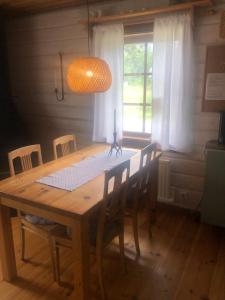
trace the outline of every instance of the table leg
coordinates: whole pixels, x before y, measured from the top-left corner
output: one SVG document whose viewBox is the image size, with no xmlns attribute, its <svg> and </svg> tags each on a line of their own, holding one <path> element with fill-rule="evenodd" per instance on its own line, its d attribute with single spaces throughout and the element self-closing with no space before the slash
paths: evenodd
<svg viewBox="0 0 225 300">
<path fill-rule="evenodd" d="M 10 214 L 10 208 L 7 207 L 0 204 L 0 253 L 2 268 L 2 275 L 4 280 L 8 281 L 12 281 L 17 275 L 16 263 L 15 258 L 14 245 L 13 240 L 11 223 Z"/>
<path fill-rule="evenodd" d="M 70 297 L 70 300 L 90 300 L 89 295 L 89 254 L 90 256 L 89 249 L 88 220 L 84 219 L 74 220 L 72 228 L 72 245 L 74 260 L 74 290 Z"/>
</svg>

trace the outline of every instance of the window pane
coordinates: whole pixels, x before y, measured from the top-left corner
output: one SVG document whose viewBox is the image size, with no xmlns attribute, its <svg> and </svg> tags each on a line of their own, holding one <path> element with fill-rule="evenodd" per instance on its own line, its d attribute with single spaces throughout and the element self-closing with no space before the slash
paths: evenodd
<svg viewBox="0 0 225 300">
<path fill-rule="evenodd" d="M 144 71 L 144 56 L 145 50 L 144 43 L 139 43 L 135 44 L 125 44 L 124 49 L 124 72 L 127 73 L 143 73 Z"/>
<path fill-rule="evenodd" d="M 143 103 L 144 85 L 144 76 L 142 75 L 138 75 L 140 76 L 124 76 L 124 80 L 123 95 L 124 103 Z"/>
<path fill-rule="evenodd" d="M 152 76 L 150 75 L 148 76 L 147 77 L 147 81 L 146 90 L 147 88 L 146 93 L 146 103 L 152 105 Z"/>
<path fill-rule="evenodd" d="M 153 43 L 148 43 L 147 52 L 147 71 L 148 73 L 152 73 L 153 56 Z"/>
<path fill-rule="evenodd" d="M 124 105 L 123 108 L 123 130 L 125 131 L 142 132 L 143 130 L 143 107 L 141 106 L 132 106 Z"/>
<path fill-rule="evenodd" d="M 148 106 L 147 108 L 146 106 L 146 112 L 145 127 L 145 132 L 147 133 L 151 133 L 151 129 L 152 117 L 152 106 Z"/>
</svg>

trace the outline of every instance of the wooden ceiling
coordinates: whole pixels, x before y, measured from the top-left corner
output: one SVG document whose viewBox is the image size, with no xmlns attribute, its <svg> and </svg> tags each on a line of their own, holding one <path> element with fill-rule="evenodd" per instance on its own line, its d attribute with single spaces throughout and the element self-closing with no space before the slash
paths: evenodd
<svg viewBox="0 0 225 300">
<path fill-rule="evenodd" d="M 0 11 L 11 15 L 20 15 L 38 13 L 69 7 L 75 7 L 83 5 L 86 5 L 87 0 L 0 0 Z M 111 2 L 114 0 L 89 0 L 90 4 L 102 2 Z"/>
</svg>

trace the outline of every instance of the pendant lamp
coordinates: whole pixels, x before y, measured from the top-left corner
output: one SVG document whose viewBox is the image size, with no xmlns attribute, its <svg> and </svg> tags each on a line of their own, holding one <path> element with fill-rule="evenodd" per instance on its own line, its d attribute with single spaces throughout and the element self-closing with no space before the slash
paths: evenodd
<svg viewBox="0 0 225 300">
<path fill-rule="evenodd" d="M 88 0 L 87 1 L 88 26 L 88 44 L 89 56 L 85 57 L 81 57 L 76 59 L 69 65 L 67 73 L 67 82 L 70 89 L 74 92 L 82 94 L 91 93 L 99 93 L 107 91 L 110 87 L 112 82 L 112 78 L 110 70 L 108 64 L 103 60 L 99 58 L 90 56 L 90 41 L 89 34 L 90 30 L 89 29 L 90 25 L 89 8 L 89 4 Z"/>
</svg>

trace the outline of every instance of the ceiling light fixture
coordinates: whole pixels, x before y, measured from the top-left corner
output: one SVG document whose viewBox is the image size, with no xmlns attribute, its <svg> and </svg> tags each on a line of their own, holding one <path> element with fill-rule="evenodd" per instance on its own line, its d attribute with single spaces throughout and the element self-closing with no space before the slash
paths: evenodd
<svg viewBox="0 0 225 300">
<path fill-rule="evenodd" d="M 67 75 L 67 80 L 69 88 L 74 92 L 83 94 L 92 93 L 99 93 L 107 91 L 110 87 L 112 82 L 112 78 L 110 70 L 108 64 L 103 60 L 99 58 L 90 56 L 90 20 L 89 5 L 89 1 L 87 0 L 88 29 L 88 50 L 89 56 L 85 57 L 81 57 L 76 59 L 69 65 Z"/>
</svg>

